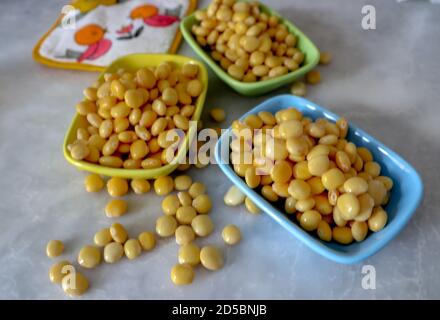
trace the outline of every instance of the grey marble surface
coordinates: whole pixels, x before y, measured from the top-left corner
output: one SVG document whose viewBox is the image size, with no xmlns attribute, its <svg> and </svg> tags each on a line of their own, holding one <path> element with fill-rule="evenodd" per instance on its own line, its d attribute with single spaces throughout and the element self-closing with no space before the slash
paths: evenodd
<svg viewBox="0 0 440 320">
<path fill-rule="evenodd" d="M 177 246 L 173 240 L 159 242 L 157 249 L 132 262 L 125 260 L 115 265 L 105 265 L 84 273 L 90 278 L 91 288 L 84 299 L 150 299 L 289 298 L 383 299 L 396 298 L 440 298 L 440 249 L 439 181 L 440 129 L 439 92 L 440 6 L 421 1 L 398 3 L 391 1 L 368 1 L 377 7 L 377 31 L 364 31 L 361 27 L 361 8 L 367 1 L 333 1 L 280 0 L 275 2 L 265 1 L 299 26 L 323 49 L 333 52 L 334 60 L 330 66 L 321 68 L 324 82 L 309 89 L 308 98 L 348 118 L 398 152 L 419 170 L 425 185 L 424 200 L 407 227 L 385 248 L 362 264 L 348 266 L 336 264 L 312 252 L 266 216 L 251 216 L 242 208 L 226 208 L 221 199 L 230 184 L 216 166 L 190 171 L 191 176 L 206 183 L 214 204 L 212 215 L 216 225 L 216 232 L 203 242 L 217 244 L 223 248 L 227 263 L 221 271 L 213 273 L 198 268 L 195 281 L 190 287 L 174 288 L 169 278 L 169 271 L 176 262 Z M 103 209 L 109 197 L 106 193 L 88 194 L 83 189 L 84 172 L 79 172 L 64 160 L 61 147 L 64 135 L 74 112 L 74 104 L 80 99 L 82 88 L 97 76 L 93 73 L 51 69 L 35 63 L 31 56 L 32 47 L 57 16 L 62 6 L 60 1 L 2 0 L 0 4 L 0 219 L 0 298 L 51 299 L 65 299 L 61 289 L 48 281 L 47 271 L 52 262 L 45 255 L 45 245 L 49 239 L 63 239 L 67 245 L 63 258 L 74 260 L 80 247 L 91 242 L 95 231 L 112 223 L 104 216 Z M 273 95 L 288 92 L 286 87 L 261 97 L 245 98 L 232 91 L 211 73 L 205 110 L 218 106 L 227 109 L 227 124 L 254 105 Z M 155 217 L 160 214 L 160 199 L 152 193 L 142 197 L 129 195 L 130 213 L 120 219 L 132 234 L 154 227 Z M 241 227 L 244 239 L 238 247 L 227 248 L 222 245 L 219 232 L 226 223 L 234 223 Z M 378 273 L 376 290 L 364 290 L 361 286 L 363 264 L 373 265 Z M 194 56 L 190 48 L 183 42 L 179 53 Z"/>
</svg>

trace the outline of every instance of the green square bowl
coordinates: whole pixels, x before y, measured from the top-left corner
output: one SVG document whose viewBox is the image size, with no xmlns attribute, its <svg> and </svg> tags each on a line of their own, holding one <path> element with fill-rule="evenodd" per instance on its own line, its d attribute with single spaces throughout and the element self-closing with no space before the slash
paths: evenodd
<svg viewBox="0 0 440 320">
<path fill-rule="evenodd" d="M 260 9 L 269 15 L 274 15 L 279 17 L 281 23 L 286 25 L 290 33 L 294 34 L 298 38 L 297 48 L 303 52 L 305 56 L 304 62 L 299 69 L 282 76 L 267 80 L 254 82 L 245 82 L 239 81 L 231 77 L 216 61 L 212 59 L 208 52 L 201 47 L 193 36 L 191 30 L 193 25 L 197 23 L 194 13 L 186 17 L 180 24 L 180 28 L 184 38 L 190 46 L 209 66 L 216 74 L 221 79 L 237 92 L 246 96 L 255 96 L 264 94 L 292 82 L 311 70 L 316 66 L 319 61 L 320 54 L 314 43 L 299 29 L 291 22 L 281 17 L 281 15 L 260 3 Z"/>
</svg>

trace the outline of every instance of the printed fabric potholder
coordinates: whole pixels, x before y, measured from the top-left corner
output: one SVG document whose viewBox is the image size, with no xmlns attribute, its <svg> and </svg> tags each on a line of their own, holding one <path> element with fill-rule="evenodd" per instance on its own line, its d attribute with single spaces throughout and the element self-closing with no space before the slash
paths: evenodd
<svg viewBox="0 0 440 320">
<path fill-rule="evenodd" d="M 133 53 L 175 53 L 181 40 L 181 35 L 179 29 L 180 20 L 195 9 L 197 0 L 74 0 L 71 4 L 63 7 L 61 15 L 47 33 L 42 37 L 33 50 L 33 56 L 36 61 L 52 67 L 84 70 L 91 71 L 101 71 L 114 60 L 122 56 Z"/>
</svg>

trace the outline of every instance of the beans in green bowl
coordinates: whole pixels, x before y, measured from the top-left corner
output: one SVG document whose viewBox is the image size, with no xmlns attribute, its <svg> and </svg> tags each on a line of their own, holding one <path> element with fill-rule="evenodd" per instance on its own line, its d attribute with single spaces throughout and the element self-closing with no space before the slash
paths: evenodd
<svg viewBox="0 0 440 320">
<path fill-rule="evenodd" d="M 262 94 L 275 89 L 296 79 L 308 72 L 318 63 L 319 53 L 314 44 L 295 26 L 267 7 L 257 2 L 233 1 L 235 0 L 218 1 L 214 0 L 206 9 L 198 11 L 184 20 L 181 25 L 182 32 L 186 40 L 190 45 L 210 66 L 219 77 L 239 93 L 246 95 Z"/>
</svg>

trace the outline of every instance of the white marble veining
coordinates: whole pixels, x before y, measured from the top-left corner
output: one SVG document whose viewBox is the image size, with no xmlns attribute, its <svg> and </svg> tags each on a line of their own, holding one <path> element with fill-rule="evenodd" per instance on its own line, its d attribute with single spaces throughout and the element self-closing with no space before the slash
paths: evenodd
<svg viewBox="0 0 440 320">
<path fill-rule="evenodd" d="M 440 125 L 439 92 L 440 6 L 420 1 L 399 3 L 392 1 L 332 1 L 282 0 L 265 2 L 284 14 L 302 29 L 323 49 L 333 52 L 334 60 L 330 66 L 321 68 L 324 82 L 309 89 L 308 98 L 348 118 L 402 155 L 419 170 L 425 185 L 425 198 L 409 225 L 388 246 L 364 263 L 374 265 L 377 271 L 377 290 L 365 290 L 361 288 L 362 264 L 350 266 L 339 265 L 323 258 L 308 249 L 266 216 L 253 216 L 246 213 L 244 208 L 226 208 L 222 202 L 222 196 L 230 184 L 216 166 L 190 171 L 192 176 L 205 182 L 214 201 L 212 216 L 216 224 L 216 233 L 201 243 L 215 243 L 221 245 L 226 255 L 226 266 L 219 272 L 210 272 L 199 268 L 192 286 L 175 288 L 169 279 L 169 272 L 176 259 L 178 247 L 172 240 L 160 241 L 157 249 L 134 261 L 125 260 L 115 265 L 105 265 L 84 273 L 90 278 L 91 288 L 84 298 L 149 299 L 189 298 L 202 299 L 233 298 L 334 298 L 338 299 L 413 298 L 440 298 L 440 278 L 437 273 L 440 262 L 440 198 L 439 188 Z M 84 173 L 79 172 L 63 159 L 61 144 L 83 87 L 95 78 L 95 73 L 51 69 L 35 63 L 31 57 L 32 47 L 57 16 L 62 4 L 58 1 L 27 0 L 19 1 L 5 0 L 0 2 L 0 192 L 0 298 L 51 299 L 65 299 L 60 287 L 50 283 L 47 274 L 51 262 L 45 255 L 45 245 L 49 239 L 63 239 L 66 245 L 65 258 L 74 260 L 80 246 L 91 242 L 94 232 L 110 223 L 103 213 L 104 206 L 109 197 L 103 192 L 97 195 L 85 193 L 83 186 Z M 261 97 L 245 98 L 236 94 L 211 73 L 206 110 L 216 106 L 227 109 L 228 123 L 253 106 L 270 96 L 286 92 L 287 87 Z M 129 195 L 130 213 L 120 219 L 133 234 L 153 228 L 155 219 L 160 213 L 160 198 L 150 194 L 143 197 Z M 226 248 L 220 241 L 221 228 L 228 223 L 235 223 L 243 229 L 243 242 L 236 247 Z M 377 31 L 364 31 L 361 27 L 361 6 L 367 3 L 375 5 L 377 12 Z M 195 56 L 190 48 L 183 42 L 178 53 Z"/>
</svg>

